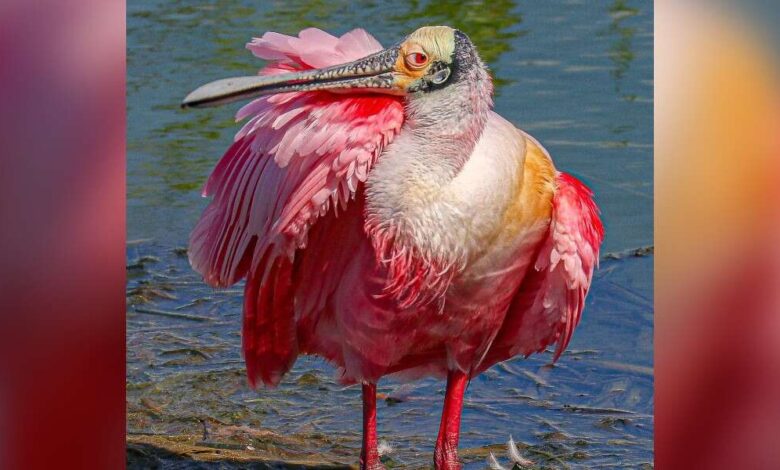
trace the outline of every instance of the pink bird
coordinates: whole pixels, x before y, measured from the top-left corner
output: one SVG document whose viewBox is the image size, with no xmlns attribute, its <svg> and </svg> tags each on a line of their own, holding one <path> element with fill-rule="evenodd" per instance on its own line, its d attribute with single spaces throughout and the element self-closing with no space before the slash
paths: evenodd
<svg viewBox="0 0 780 470">
<path fill-rule="evenodd" d="M 418 29 L 398 45 L 385 49 L 368 33 L 358 28 L 338 38 L 317 29 L 305 29 L 297 38 L 269 32 L 246 45 L 256 56 L 271 62 L 256 76 L 223 79 L 200 87 L 184 99 L 183 106 L 198 107 L 257 97 L 237 112 L 237 120 L 249 118 L 208 179 L 203 194 L 213 198 L 190 237 L 190 262 L 211 286 L 228 286 L 246 277 L 243 324 L 243 349 L 250 385 L 276 386 L 300 354 L 319 355 L 337 366 L 342 383 L 362 383 L 363 413 L 362 469 L 383 469 L 376 445 L 376 383 L 388 375 L 408 380 L 424 376 L 447 377 L 446 395 L 434 456 L 435 469 L 460 469 L 457 453 L 462 403 L 468 380 L 500 361 L 541 351 L 555 343 L 554 361 L 563 353 L 581 316 L 604 232 L 590 190 L 570 175 L 559 172 L 539 142 L 492 111 L 492 81 L 472 42 L 464 33 L 443 25 Z"/>
</svg>

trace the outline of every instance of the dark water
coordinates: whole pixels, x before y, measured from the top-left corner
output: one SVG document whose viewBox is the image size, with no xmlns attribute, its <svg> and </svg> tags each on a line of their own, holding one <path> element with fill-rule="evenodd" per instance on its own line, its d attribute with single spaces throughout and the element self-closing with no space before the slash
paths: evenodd
<svg viewBox="0 0 780 470">
<path fill-rule="evenodd" d="M 237 106 L 185 112 L 177 107 L 182 97 L 199 84 L 226 76 L 253 73 L 263 64 L 242 47 L 251 38 L 269 30 L 291 34 L 311 25 L 339 34 L 360 25 L 389 45 L 423 24 L 445 24 L 460 28 L 471 36 L 497 79 L 496 111 L 538 138 L 549 149 L 559 169 L 575 174 L 593 187 L 606 224 L 605 254 L 652 245 L 652 92 L 652 2 L 628 1 L 478 1 L 392 2 L 288 1 L 261 2 L 138 0 L 128 3 L 128 240 L 136 240 L 128 245 L 128 429 L 131 434 L 198 434 L 232 426 L 274 430 L 282 436 L 301 436 L 300 443 L 288 443 L 287 452 L 330 455 L 347 462 L 355 462 L 359 445 L 359 389 L 340 387 L 331 380 L 332 369 L 315 358 L 301 358 L 279 390 L 254 392 L 246 388 L 239 351 L 240 287 L 218 292 L 202 285 L 180 252 L 206 201 L 199 197 L 200 187 L 238 128 L 232 118 Z M 511 433 L 532 460 L 547 468 L 631 468 L 652 464 L 653 362 L 653 256 L 631 257 L 604 260 L 595 278 L 582 322 L 561 362 L 550 369 L 548 354 L 499 365 L 471 382 L 464 411 L 462 445 L 467 468 L 484 468 L 484 446 L 502 444 Z M 429 379 L 406 387 L 390 382 L 379 388 L 402 402 L 379 407 L 379 433 L 394 447 L 389 464 L 416 469 L 429 465 L 444 384 Z M 259 445 L 257 438 L 228 436 L 226 441 Z M 158 311 L 182 314 L 186 317 L 160 316 Z"/>
</svg>

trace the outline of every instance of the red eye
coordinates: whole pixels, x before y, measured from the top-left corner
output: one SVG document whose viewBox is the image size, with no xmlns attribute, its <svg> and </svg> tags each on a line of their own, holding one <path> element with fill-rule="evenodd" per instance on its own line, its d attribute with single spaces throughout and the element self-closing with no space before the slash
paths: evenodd
<svg viewBox="0 0 780 470">
<path fill-rule="evenodd" d="M 424 53 L 420 52 L 414 52 L 407 55 L 406 58 L 407 65 L 411 68 L 419 68 L 427 64 L 428 60 L 428 56 Z"/>
</svg>

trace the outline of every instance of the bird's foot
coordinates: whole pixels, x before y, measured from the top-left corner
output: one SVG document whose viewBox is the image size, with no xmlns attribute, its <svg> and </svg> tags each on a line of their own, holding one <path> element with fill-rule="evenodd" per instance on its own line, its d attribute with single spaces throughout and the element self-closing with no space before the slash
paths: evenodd
<svg viewBox="0 0 780 470">
<path fill-rule="evenodd" d="M 528 468 L 532 467 L 534 463 L 530 460 L 522 456 L 512 437 L 510 436 L 507 446 L 507 453 L 511 463 L 509 467 L 502 466 L 491 451 L 487 463 L 492 470 L 505 470 L 519 468 Z"/>
<path fill-rule="evenodd" d="M 371 462 L 364 465 L 361 461 L 360 470 L 386 470 L 386 467 L 382 464 L 380 460 L 376 460 Z"/>
<path fill-rule="evenodd" d="M 380 441 L 376 449 L 369 452 L 368 458 L 365 458 L 363 454 L 361 454 L 360 465 L 360 470 L 386 470 L 386 468 L 381 461 L 379 457 L 389 455 L 393 449 L 386 441 Z"/>
<path fill-rule="evenodd" d="M 436 470 L 461 470 L 462 466 L 458 458 L 457 449 L 451 448 L 447 446 L 436 446 L 434 453 L 434 466 Z"/>
</svg>

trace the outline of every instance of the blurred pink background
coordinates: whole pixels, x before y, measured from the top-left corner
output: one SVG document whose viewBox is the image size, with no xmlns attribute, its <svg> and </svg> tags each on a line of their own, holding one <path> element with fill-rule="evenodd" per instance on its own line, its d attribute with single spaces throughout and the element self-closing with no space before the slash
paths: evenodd
<svg viewBox="0 0 780 470">
<path fill-rule="evenodd" d="M 124 466 L 124 247 L 125 25 L 124 2 L 95 0 L 31 1 L 0 1 L 0 192 L 0 371 L 0 469 L 67 468 L 115 469 Z"/>
<path fill-rule="evenodd" d="M 776 38 L 768 37 L 771 14 L 777 17 L 777 11 L 762 10 L 756 2 L 681 2 L 668 0 L 656 3 L 655 119 L 656 335 L 656 468 L 708 469 L 725 468 L 765 469 L 780 468 L 780 280 L 780 106 L 778 87 Z"/>
</svg>

